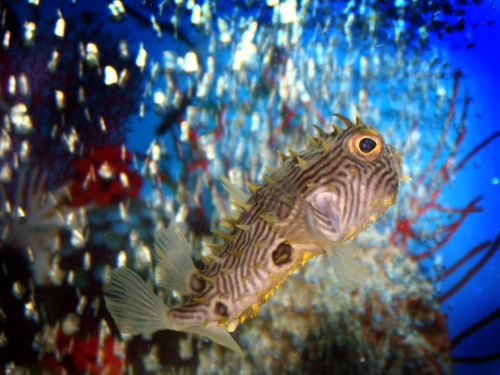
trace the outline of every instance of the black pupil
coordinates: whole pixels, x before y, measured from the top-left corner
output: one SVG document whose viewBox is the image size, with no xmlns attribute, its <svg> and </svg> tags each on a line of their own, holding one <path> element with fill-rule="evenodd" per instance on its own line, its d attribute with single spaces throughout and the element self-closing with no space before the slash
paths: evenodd
<svg viewBox="0 0 500 375">
<path fill-rule="evenodd" d="M 364 153 L 368 153 L 374 150 L 377 144 L 376 143 L 373 139 L 368 138 L 364 138 L 360 141 L 359 146 L 360 150 Z"/>
</svg>

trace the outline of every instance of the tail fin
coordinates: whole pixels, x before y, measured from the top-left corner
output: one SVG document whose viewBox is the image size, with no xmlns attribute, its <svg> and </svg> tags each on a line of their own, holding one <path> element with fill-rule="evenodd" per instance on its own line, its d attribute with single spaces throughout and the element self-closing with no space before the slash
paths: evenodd
<svg viewBox="0 0 500 375">
<path fill-rule="evenodd" d="M 170 328 L 166 314 L 168 308 L 147 286 L 145 282 L 133 271 L 125 267 L 121 267 L 113 270 L 104 285 L 104 296 L 107 307 L 115 321 L 121 333 L 134 334 L 148 333 Z"/>
<path fill-rule="evenodd" d="M 243 353 L 241 349 L 231 336 L 225 327 L 208 325 L 204 327 L 198 326 L 183 327 L 182 329 L 173 326 L 168 320 L 167 315 L 168 307 L 154 294 L 148 288 L 145 282 L 133 271 L 125 267 L 121 267 L 112 271 L 110 276 L 104 286 L 104 296 L 107 307 L 115 321 L 121 333 L 132 334 L 148 333 L 166 329 L 173 329 L 198 334 L 204 336 L 221 345 L 226 347 L 243 357 Z"/>
<path fill-rule="evenodd" d="M 110 276 L 104 286 L 104 296 L 107 307 L 115 321 L 121 333 L 132 334 L 132 335 L 153 332 L 165 329 L 175 329 L 169 322 L 166 315 L 168 308 L 158 297 L 149 290 L 145 282 L 134 272 L 126 267 L 122 267 L 112 271 Z M 201 335 L 206 337 L 219 344 L 226 347 L 243 357 L 243 353 L 241 349 L 231 336 L 225 327 L 208 325 L 204 327 L 198 326 L 185 327 L 179 330 Z"/>
</svg>

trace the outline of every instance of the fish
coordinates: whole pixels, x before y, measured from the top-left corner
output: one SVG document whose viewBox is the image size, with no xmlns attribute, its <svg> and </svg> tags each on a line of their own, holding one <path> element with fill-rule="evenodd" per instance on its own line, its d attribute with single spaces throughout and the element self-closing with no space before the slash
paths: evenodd
<svg viewBox="0 0 500 375">
<path fill-rule="evenodd" d="M 168 329 L 201 335 L 243 356 L 243 351 L 230 334 L 242 322 L 257 315 L 260 308 L 298 266 L 325 253 L 331 258 L 335 275 L 343 286 L 350 290 L 358 288 L 366 281 L 368 274 L 366 266 L 351 257 L 355 247 L 350 240 L 357 233 L 371 224 L 397 200 L 400 183 L 403 179 L 400 155 L 394 148 L 386 144 L 381 134 L 373 127 L 364 123 L 357 116 L 355 124 L 341 114 L 334 114 L 346 125 L 345 129 L 333 124 L 334 130 L 330 135 L 319 128 L 317 137 L 309 137 L 310 146 L 300 153 L 289 150 L 290 156 L 281 155 L 284 163 L 264 177 L 262 186 L 247 182 L 251 195 L 231 183 L 227 178 L 221 177 L 223 187 L 228 191 L 234 205 L 241 208 L 238 218 L 226 219 L 224 223 L 232 225 L 231 232 L 212 231 L 223 239 L 223 243 L 210 246 L 220 254 L 210 256 L 204 270 L 196 268 L 191 257 L 191 251 L 180 231 L 174 224 L 157 232 L 154 245 L 157 255 L 156 281 L 159 286 L 191 297 L 188 302 L 179 306 L 167 307 L 161 299 L 150 290 L 138 274 L 125 267 L 112 270 L 103 288 L 106 305 L 121 332 L 134 335 Z"/>
</svg>

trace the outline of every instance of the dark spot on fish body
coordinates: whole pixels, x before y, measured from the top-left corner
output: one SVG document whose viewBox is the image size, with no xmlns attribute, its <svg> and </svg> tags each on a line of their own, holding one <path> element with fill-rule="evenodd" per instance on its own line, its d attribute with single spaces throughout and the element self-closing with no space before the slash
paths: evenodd
<svg viewBox="0 0 500 375">
<path fill-rule="evenodd" d="M 205 289 L 206 285 L 206 281 L 202 278 L 197 275 L 193 275 L 190 282 L 190 287 L 193 292 L 200 293 Z"/>
<path fill-rule="evenodd" d="M 215 306 L 215 313 L 221 316 L 228 317 L 229 315 L 228 310 L 226 305 L 221 302 L 217 302 Z"/>
<path fill-rule="evenodd" d="M 277 266 L 281 266 L 290 262 L 291 260 L 292 248 L 289 244 L 281 243 L 275 251 L 273 251 L 272 256 L 273 261 Z"/>
</svg>

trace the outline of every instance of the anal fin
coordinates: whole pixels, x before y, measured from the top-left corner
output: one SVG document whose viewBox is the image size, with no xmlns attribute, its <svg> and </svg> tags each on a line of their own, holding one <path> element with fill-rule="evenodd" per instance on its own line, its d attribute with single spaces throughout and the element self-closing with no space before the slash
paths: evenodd
<svg viewBox="0 0 500 375">
<path fill-rule="evenodd" d="M 204 336 L 218 344 L 223 346 L 233 351 L 242 357 L 244 356 L 241 348 L 232 337 L 224 326 L 218 326 L 208 325 L 204 327 L 196 326 L 190 327 L 182 330 L 184 331 L 197 334 Z"/>
</svg>

